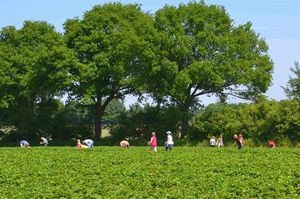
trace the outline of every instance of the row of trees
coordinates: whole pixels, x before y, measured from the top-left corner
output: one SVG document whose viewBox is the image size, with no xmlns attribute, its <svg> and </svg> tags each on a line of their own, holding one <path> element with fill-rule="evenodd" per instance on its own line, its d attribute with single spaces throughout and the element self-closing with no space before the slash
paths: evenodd
<svg viewBox="0 0 300 199">
<path fill-rule="evenodd" d="M 212 104 L 204 108 L 198 110 L 194 113 L 190 122 L 188 134 L 179 142 L 178 138 L 180 131 L 178 123 L 179 119 L 176 109 L 169 108 L 167 109 L 159 109 L 156 107 L 147 106 L 143 107 L 137 106 L 133 106 L 119 117 L 120 126 L 114 132 L 114 136 L 121 138 L 127 137 L 136 138 L 145 138 L 137 140 L 144 140 L 148 138 L 151 131 L 158 131 L 158 139 L 165 140 L 165 132 L 170 130 L 174 133 L 177 144 L 184 143 L 196 144 L 200 142 L 208 143 L 209 137 L 214 136 L 218 137 L 222 135 L 226 143 L 232 143 L 234 134 L 242 133 L 247 141 L 247 145 L 265 145 L 268 140 L 272 139 L 282 145 L 296 145 L 300 139 L 300 103 L 296 100 L 283 100 L 278 102 L 273 100 L 260 99 L 259 102 L 253 103 L 228 104 L 223 102 Z"/>
<path fill-rule="evenodd" d="M 201 95 L 215 95 L 225 102 L 227 96 L 231 95 L 245 99 L 256 100 L 267 90 L 271 83 L 273 64 L 267 52 L 269 46 L 253 30 L 250 22 L 236 26 L 223 6 L 207 5 L 202 1 L 185 4 L 181 4 L 177 7 L 167 5 L 152 14 L 143 12 L 139 5 L 133 4 L 124 5 L 120 3 L 112 3 L 95 6 L 92 10 L 85 12 L 82 18 L 69 19 L 64 23 L 64 34 L 57 33 L 54 27 L 46 22 L 37 22 L 25 21 L 23 27 L 18 30 L 11 26 L 3 28 L 0 33 L 0 104 L 2 112 L 2 125 L 13 126 L 22 134 L 31 134 L 37 132 L 40 122 L 53 126 L 53 132 L 60 118 L 52 124 L 48 122 L 51 118 L 56 118 L 56 113 L 64 109 L 59 101 L 65 96 L 69 97 L 67 102 L 73 102 L 87 108 L 93 116 L 95 138 L 101 137 L 102 118 L 109 104 L 116 100 L 122 100 L 128 93 L 142 97 L 148 95 L 154 99 L 158 108 L 176 108 L 180 122 L 182 135 L 186 134 L 192 112 L 198 109 L 201 104 Z"/>
<path fill-rule="evenodd" d="M 299 143 L 300 137 L 300 105 L 299 101 L 291 100 L 286 100 L 278 102 L 263 100 L 254 104 L 244 104 L 232 105 L 222 104 L 210 105 L 205 110 L 201 111 L 195 116 L 192 127 L 194 132 L 191 132 L 191 136 L 195 136 L 198 140 L 201 136 L 214 135 L 223 135 L 225 139 L 232 140 L 232 135 L 235 134 L 241 133 L 248 139 L 250 138 L 254 144 L 266 143 L 267 140 L 274 139 L 275 141 L 284 145 Z"/>
</svg>

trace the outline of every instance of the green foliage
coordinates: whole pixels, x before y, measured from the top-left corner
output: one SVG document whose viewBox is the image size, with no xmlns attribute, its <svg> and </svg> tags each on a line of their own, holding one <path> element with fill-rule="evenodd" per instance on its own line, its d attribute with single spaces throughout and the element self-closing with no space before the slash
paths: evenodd
<svg viewBox="0 0 300 199">
<path fill-rule="evenodd" d="M 151 132 L 156 132 L 158 139 L 166 139 L 166 131 L 172 131 L 173 133 L 177 133 L 178 123 L 180 116 L 180 114 L 177 109 L 173 108 L 166 108 L 152 107 L 147 103 L 143 108 L 139 104 L 135 104 L 131 106 L 130 105 L 130 109 L 126 111 L 121 115 L 119 119 L 118 126 L 113 135 L 117 139 L 123 139 L 127 137 L 134 138 L 140 138 L 147 139 L 151 137 Z"/>
<path fill-rule="evenodd" d="M 92 118 L 89 108 L 76 102 L 68 102 L 59 112 L 57 117 L 56 130 L 52 132 L 52 136 L 54 140 L 69 140 L 72 138 L 81 138 L 92 137 L 93 133 Z"/>
<path fill-rule="evenodd" d="M 147 50 L 149 45 L 144 38 L 147 37 L 152 22 L 150 16 L 142 12 L 139 5 L 123 5 L 120 3 L 110 3 L 102 5 L 96 6 L 91 10 L 85 13 L 82 20 L 76 19 L 66 21 L 65 26 L 65 38 L 69 48 L 76 52 L 78 63 L 73 70 L 74 81 L 71 88 L 71 95 L 76 97 L 82 103 L 94 106 L 95 124 L 95 135 L 98 139 L 101 131 L 101 120 L 108 104 L 114 99 L 122 99 L 127 94 L 134 92 L 135 87 L 138 87 L 135 82 L 134 73 L 139 71 L 142 64 L 143 55 Z"/>
<path fill-rule="evenodd" d="M 67 49 L 62 37 L 59 33 L 55 32 L 54 27 L 44 22 L 35 22 L 25 21 L 24 25 L 19 31 L 12 27 L 4 28 L 1 32 L 1 44 L 4 48 L 8 47 L 10 52 L 3 51 L 9 54 L 4 54 L 5 60 L 10 67 L 7 74 L 3 74 L 2 78 L 9 78 L 10 82 L 10 92 L 16 92 L 12 94 L 16 98 L 17 93 L 20 97 L 31 98 L 28 100 L 37 101 L 54 96 L 60 95 L 71 81 L 69 69 L 74 63 L 74 55 Z"/>
<path fill-rule="evenodd" d="M 272 150 L 264 148 L 244 149 L 242 151 L 232 148 L 213 149 L 204 147 L 175 147 L 173 152 L 165 152 L 163 148 L 158 148 L 158 153 L 154 154 L 146 147 L 133 147 L 128 150 L 115 147 L 96 147 L 90 150 L 78 150 L 73 147 L 35 147 L 27 149 L 15 148 L 2 148 L 0 154 L 2 161 L 0 168 L 0 184 L 0 198 L 298 198 L 300 193 L 299 181 L 300 177 L 299 163 L 299 149 L 280 148 Z"/>
<path fill-rule="evenodd" d="M 210 135 L 223 135 L 226 140 L 232 140 L 233 134 L 243 133 L 246 138 L 251 138 L 253 142 L 258 145 L 265 142 L 270 139 L 274 139 L 279 143 L 286 145 L 288 139 L 291 144 L 296 144 L 299 140 L 300 136 L 299 135 L 299 113 L 300 109 L 298 101 L 292 101 L 288 100 L 279 102 L 263 100 L 258 103 L 252 104 L 243 104 L 233 105 L 220 103 L 218 104 L 210 105 L 206 108 L 202 110 L 193 118 L 192 127 L 192 138 L 200 138 L 204 139 Z"/>
<path fill-rule="evenodd" d="M 125 111 L 125 107 L 122 101 L 118 100 L 114 99 L 116 100 L 112 100 L 111 103 L 109 103 L 107 107 L 104 115 L 103 116 L 102 122 L 107 125 L 112 125 L 116 124 L 121 116 L 124 112 Z"/>
<path fill-rule="evenodd" d="M 46 119 L 53 118 L 54 112 L 58 110 L 57 101 L 53 98 L 63 95 L 71 81 L 69 70 L 74 63 L 74 56 L 72 52 L 68 50 L 61 35 L 54 30 L 54 27 L 44 22 L 37 22 L 25 21 L 24 25 L 19 31 L 12 27 L 7 27 L 2 29 L 0 33 L 0 49 L 1 53 L 0 60 L 0 79 L 3 80 L 0 84 L 0 105 L 5 116 L 4 123 L 7 125 L 11 125 L 15 126 L 20 134 L 34 136 L 39 129 L 46 130 L 52 122 Z"/>
<path fill-rule="evenodd" d="M 154 16 L 155 26 L 157 32 L 153 44 L 156 51 L 156 62 L 152 64 L 150 68 L 145 67 L 146 73 L 145 81 L 147 85 L 147 92 L 151 93 L 159 103 L 163 102 L 167 105 L 171 103 L 176 105 L 182 112 L 186 112 L 182 116 L 182 131 L 186 131 L 188 121 L 189 117 L 188 112 L 201 103 L 200 96 L 209 94 L 218 96 L 224 100 L 229 95 L 249 99 L 256 99 L 260 94 L 265 92 L 271 83 L 271 75 L 273 68 L 273 64 L 267 52 L 268 48 L 266 42 L 260 38 L 258 34 L 253 31 L 250 22 L 240 26 L 234 27 L 233 22 L 229 15 L 223 7 L 212 5 L 207 5 L 203 2 L 191 2 L 187 4 L 181 4 L 177 7 L 171 6 L 166 6 L 156 12 Z"/>
<path fill-rule="evenodd" d="M 299 63 L 297 62 L 295 62 L 295 68 L 291 68 L 291 72 L 293 72 L 295 76 L 296 77 L 290 77 L 288 84 L 286 88 L 284 88 L 284 90 L 288 97 L 292 99 L 300 100 L 300 72 Z"/>
<path fill-rule="evenodd" d="M 239 120 L 237 118 L 237 106 L 220 103 L 221 104 L 210 105 L 205 109 L 204 109 L 197 114 L 193 119 L 192 123 L 194 128 L 198 130 L 198 133 L 202 134 L 202 139 L 206 139 L 210 136 L 214 135 L 218 135 L 218 136 L 222 134 L 225 140 L 231 140 L 233 135 L 239 133 L 242 128 L 243 123 Z"/>
</svg>

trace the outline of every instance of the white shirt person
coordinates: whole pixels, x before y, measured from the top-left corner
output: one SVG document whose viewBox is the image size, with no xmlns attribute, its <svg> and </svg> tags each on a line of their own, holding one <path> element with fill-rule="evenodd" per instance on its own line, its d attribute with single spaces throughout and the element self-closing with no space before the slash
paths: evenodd
<svg viewBox="0 0 300 199">
<path fill-rule="evenodd" d="M 166 134 L 167 132 L 167 140 L 165 144 L 166 150 L 166 151 L 170 150 L 168 151 L 172 151 L 172 149 L 174 145 L 173 138 L 171 134 L 171 131 L 167 131 Z"/>
<path fill-rule="evenodd" d="M 130 146 L 129 142 L 127 140 L 123 140 L 120 142 L 120 146 L 123 148 L 129 148 Z"/>
<path fill-rule="evenodd" d="M 89 148 L 93 148 L 94 146 L 94 141 L 90 139 L 86 139 L 81 142 Z"/>
<path fill-rule="evenodd" d="M 48 140 L 46 138 L 42 137 L 41 136 L 41 140 L 40 144 L 44 146 L 48 146 Z"/>
<path fill-rule="evenodd" d="M 216 143 L 215 137 L 213 135 L 210 140 L 210 145 L 211 147 L 215 147 Z"/>
<path fill-rule="evenodd" d="M 22 140 L 20 142 L 20 146 L 23 148 L 31 147 L 30 146 L 29 142 L 25 141 L 27 140 Z"/>
</svg>

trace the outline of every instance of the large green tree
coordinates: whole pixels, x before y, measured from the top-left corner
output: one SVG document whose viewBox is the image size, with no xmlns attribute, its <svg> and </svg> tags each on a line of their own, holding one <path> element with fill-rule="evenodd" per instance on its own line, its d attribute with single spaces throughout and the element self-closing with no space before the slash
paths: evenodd
<svg viewBox="0 0 300 199">
<path fill-rule="evenodd" d="M 273 68 L 273 64 L 267 52 L 268 47 L 265 41 L 258 36 L 253 30 L 250 22 L 243 25 L 234 26 L 234 22 L 229 16 L 224 7 L 213 5 L 207 5 L 203 2 L 193 2 L 186 4 L 181 4 L 177 7 L 167 5 L 156 12 L 154 18 L 157 32 L 153 44 L 156 50 L 156 59 L 144 74 L 146 74 L 145 79 L 148 79 L 147 88 L 148 92 L 152 94 L 157 101 L 176 106 L 182 113 L 182 134 L 186 132 L 188 125 L 190 111 L 202 102 L 200 96 L 209 95 L 215 95 L 225 100 L 228 95 L 246 99 L 254 99 L 260 94 L 265 92 L 271 83 L 271 75 Z"/>
<path fill-rule="evenodd" d="M 70 83 L 72 79 L 69 71 L 70 67 L 75 64 L 74 59 L 74 55 L 66 46 L 61 34 L 55 31 L 55 27 L 45 22 L 37 22 L 25 21 L 23 27 L 18 30 L 12 26 L 3 28 L 0 33 L 0 77 L 1 81 L 0 86 L 0 99 L 2 107 L 7 114 L 10 125 L 16 125 L 21 133 L 34 134 L 37 129 L 36 121 L 39 104 L 44 104 L 56 97 L 62 96 L 67 87 Z"/>
<path fill-rule="evenodd" d="M 293 72 L 295 76 L 290 78 L 288 82 L 288 84 L 286 88 L 283 88 L 287 96 L 292 99 L 300 100 L 300 70 L 299 63 L 297 62 L 295 62 L 295 68 L 291 68 L 291 72 Z"/>
<path fill-rule="evenodd" d="M 134 92 L 133 86 L 136 82 L 134 75 L 134 71 L 138 71 L 143 61 L 147 54 L 148 44 L 145 39 L 152 29 L 152 18 L 148 15 L 142 12 L 139 5 L 123 5 L 120 3 L 111 3 L 97 6 L 85 13 L 82 19 L 77 19 L 67 20 L 65 24 L 65 36 L 68 46 L 76 52 L 78 62 L 77 67 L 73 69 L 74 81 L 72 87 L 71 94 L 74 98 L 85 104 L 92 106 L 95 114 L 95 138 L 98 139 L 101 135 L 101 120 L 107 106 L 113 99 L 122 99 L 125 95 Z"/>
</svg>

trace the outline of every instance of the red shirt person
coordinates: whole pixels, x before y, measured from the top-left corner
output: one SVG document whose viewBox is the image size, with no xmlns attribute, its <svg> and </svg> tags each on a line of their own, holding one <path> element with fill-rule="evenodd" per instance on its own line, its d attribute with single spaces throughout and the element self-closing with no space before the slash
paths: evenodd
<svg viewBox="0 0 300 199">
<path fill-rule="evenodd" d="M 269 140 L 268 143 L 268 147 L 273 148 L 275 148 L 276 145 L 274 140 Z"/>
<path fill-rule="evenodd" d="M 237 144 L 239 150 L 240 149 L 242 148 L 242 143 L 239 136 L 235 134 L 233 137 L 233 138 Z"/>
</svg>

